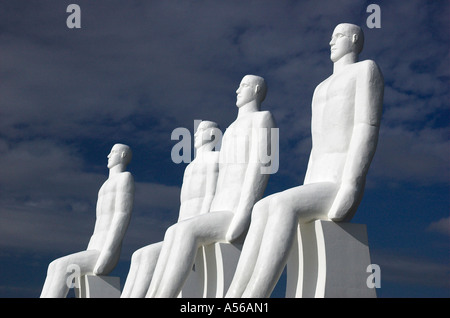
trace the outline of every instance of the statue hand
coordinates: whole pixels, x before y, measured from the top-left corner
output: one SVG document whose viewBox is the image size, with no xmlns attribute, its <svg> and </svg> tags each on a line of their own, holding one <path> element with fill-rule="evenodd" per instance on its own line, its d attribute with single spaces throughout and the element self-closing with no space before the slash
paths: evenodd
<svg viewBox="0 0 450 318">
<path fill-rule="evenodd" d="M 111 270 L 111 265 L 112 261 L 111 257 L 112 257 L 111 253 L 104 251 L 100 254 L 100 255 L 98 259 L 94 268 L 93 273 L 96 275 L 104 275 L 108 274 Z"/>
<path fill-rule="evenodd" d="M 100 275 L 104 274 L 105 270 L 105 268 L 104 264 L 99 264 L 98 261 L 95 267 L 94 266 L 93 274 L 96 275 Z"/>
<path fill-rule="evenodd" d="M 339 221 L 343 221 L 355 205 L 357 203 L 360 191 L 356 185 L 350 184 L 342 184 L 338 192 L 330 210 L 328 214 L 328 218 L 333 221 L 337 222 Z"/>
<path fill-rule="evenodd" d="M 232 220 L 226 234 L 226 241 L 231 242 L 237 239 L 248 227 L 250 222 L 250 218 L 245 216 L 239 215 L 235 215 Z"/>
</svg>

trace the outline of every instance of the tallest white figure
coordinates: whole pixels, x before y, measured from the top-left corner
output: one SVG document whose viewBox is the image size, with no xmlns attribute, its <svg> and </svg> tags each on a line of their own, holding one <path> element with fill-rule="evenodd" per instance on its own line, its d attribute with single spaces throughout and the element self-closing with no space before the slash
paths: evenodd
<svg viewBox="0 0 450 318">
<path fill-rule="evenodd" d="M 295 237 L 298 223 L 305 223 L 319 219 L 335 221 L 346 221 L 352 218 L 363 196 L 366 176 L 376 148 L 382 111 L 384 81 L 381 73 L 375 62 L 369 60 L 358 62 L 358 57 L 363 47 L 364 36 L 360 27 L 352 24 L 342 23 L 335 28 L 330 43 L 330 57 L 333 63 L 333 74 L 316 87 L 312 101 L 312 148 L 305 177 L 304 184 L 267 197 L 257 203 L 252 212 L 252 220 L 233 280 L 226 297 L 269 297 L 284 268 Z"/>
</svg>

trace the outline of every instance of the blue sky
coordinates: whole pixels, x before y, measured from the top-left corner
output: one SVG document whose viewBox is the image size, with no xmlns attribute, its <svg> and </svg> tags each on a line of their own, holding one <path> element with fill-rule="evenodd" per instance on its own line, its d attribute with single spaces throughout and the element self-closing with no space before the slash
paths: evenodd
<svg viewBox="0 0 450 318">
<path fill-rule="evenodd" d="M 321 0 L 309 1 L 230 0 L 178 1 L 48 1 L 0 0 L 0 297 L 39 297 L 48 263 L 57 257 L 85 249 L 94 225 L 97 191 L 107 177 L 106 156 L 114 143 L 126 143 L 132 147 L 134 156 L 129 168 L 136 180 L 136 197 L 132 220 L 125 239 L 121 260 L 113 273 L 125 280 L 133 250 L 163 239 L 165 229 L 177 220 L 179 193 L 185 164 L 173 164 L 170 154 L 175 142 L 169 137 L 176 127 L 185 127 L 192 131 L 195 119 L 214 120 L 224 129 L 236 118 L 235 91 L 244 74 L 258 74 L 266 79 L 269 89 L 263 108 L 272 111 L 280 129 L 280 164 L 278 173 L 271 176 L 265 195 L 284 190 L 302 183 L 311 144 L 310 134 L 311 98 L 315 87 L 332 73 L 328 44 L 334 27 L 341 22 L 351 22 L 363 27 L 366 43 L 360 59 L 375 59 L 385 77 L 384 109 L 378 149 L 369 173 L 365 197 L 352 222 L 367 224 L 372 262 L 381 267 L 381 287 L 377 292 L 379 297 L 450 297 L 449 138 L 450 64 L 449 1 L 396 0 L 392 1 Z M 71 2 L 81 6 L 81 29 L 68 29 L 66 8 Z M 381 28 L 368 29 L 366 8 L 373 2 L 381 8 Z M 280 297 L 281 292 L 278 288 L 273 296 Z"/>
</svg>

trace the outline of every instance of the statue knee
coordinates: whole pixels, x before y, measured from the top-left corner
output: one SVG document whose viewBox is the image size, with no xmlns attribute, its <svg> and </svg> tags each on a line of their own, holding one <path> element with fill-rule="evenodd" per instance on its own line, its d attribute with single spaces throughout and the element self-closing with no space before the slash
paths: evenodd
<svg viewBox="0 0 450 318">
<path fill-rule="evenodd" d="M 258 220 L 265 219 L 265 217 L 267 213 L 267 205 L 265 202 L 261 202 L 261 200 L 257 202 L 253 207 L 251 216 L 252 222 L 257 222 Z"/>
<path fill-rule="evenodd" d="M 284 207 L 285 205 L 285 201 L 280 198 L 279 196 L 275 196 L 270 200 L 269 209 L 269 213 L 270 215 L 275 214 L 277 214 L 286 209 Z"/>
<path fill-rule="evenodd" d="M 54 272 L 55 265 L 55 261 L 52 261 L 48 266 L 47 271 L 47 275 L 49 275 Z"/>
<path fill-rule="evenodd" d="M 47 273 L 49 274 L 60 273 L 65 273 L 67 270 L 67 266 L 66 262 L 60 259 L 56 259 L 49 264 Z"/>
<path fill-rule="evenodd" d="M 132 264 L 134 262 L 139 262 L 141 255 L 142 251 L 140 249 L 136 251 L 132 254 L 131 260 Z"/>
<path fill-rule="evenodd" d="M 169 240 L 175 235 L 176 231 L 176 225 L 178 224 L 175 224 L 171 226 L 166 230 L 164 240 L 165 241 Z"/>
<path fill-rule="evenodd" d="M 266 202 L 265 204 L 264 199 L 258 201 L 254 204 L 253 208 L 253 212 L 258 212 L 263 211 L 266 205 Z"/>
<path fill-rule="evenodd" d="M 183 232 L 185 232 L 184 226 L 182 224 L 184 223 L 177 223 L 167 228 L 165 236 L 164 241 L 171 241 L 175 239 L 179 239 L 183 234 Z"/>
<path fill-rule="evenodd" d="M 48 269 L 49 273 L 51 270 L 51 272 L 55 271 L 59 266 L 60 268 L 60 263 L 59 259 L 55 259 L 57 260 L 54 260 L 49 264 Z"/>
<path fill-rule="evenodd" d="M 193 224 L 190 222 L 179 222 L 169 227 L 166 231 L 166 232 L 164 240 L 166 242 L 178 242 L 178 243 L 190 241 L 193 239 L 195 239 L 193 233 L 192 228 Z"/>
<path fill-rule="evenodd" d="M 264 214 L 268 212 L 272 203 L 272 196 L 271 196 L 261 199 L 254 204 L 252 211 L 252 213 L 259 214 Z"/>
<path fill-rule="evenodd" d="M 181 238 L 181 239 L 190 237 L 192 232 L 192 224 L 188 222 L 182 222 L 177 224 L 175 232 L 177 237 Z"/>
</svg>

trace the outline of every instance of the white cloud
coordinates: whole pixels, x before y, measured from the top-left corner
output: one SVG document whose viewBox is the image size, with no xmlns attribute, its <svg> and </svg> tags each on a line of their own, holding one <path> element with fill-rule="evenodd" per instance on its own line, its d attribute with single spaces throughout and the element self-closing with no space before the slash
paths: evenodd
<svg viewBox="0 0 450 318">
<path fill-rule="evenodd" d="M 450 236 L 450 217 L 445 217 L 447 218 L 441 218 L 440 220 L 433 222 L 427 227 L 427 231 L 435 232 L 448 236 Z"/>
</svg>

